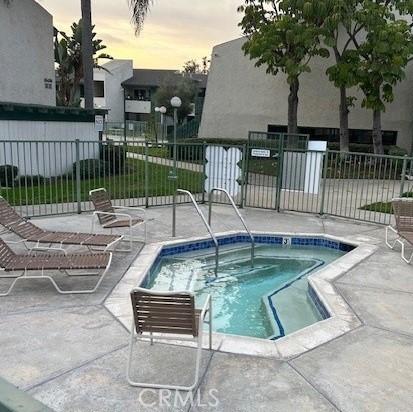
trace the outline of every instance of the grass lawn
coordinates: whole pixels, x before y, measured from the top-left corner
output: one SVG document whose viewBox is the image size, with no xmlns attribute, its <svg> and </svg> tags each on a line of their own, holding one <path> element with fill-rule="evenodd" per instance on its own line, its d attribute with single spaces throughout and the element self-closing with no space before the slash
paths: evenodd
<svg viewBox="0 0 413 412">
<path fill-rule="evenodd" d="M 385 213 L 392 213 L 391 206 L 391 202 L 377 202 L 370 204 L 360 207 L 361 211 L 362 210 Z M 404 193 L 403 193 L 402 197 L 406 197 L 410 198 L 413 197 L 413 192 L 406 192 Z"/>
<path fill-rule="evenodd" d="M 19 186 L 12 188 L 2 188 L 0 192 L 12 205 L 29 205 L 59 203 L 68 203 L 76 201 L 76 182 L 70 177 L 59 177 L 52 181 L 50 180 L 40 185 L 29 185 L 26 191 L 25 186 Z M 127 159 L 128 171 L 123 175 L 99 177 L 80 181 L 81 201 L 89 201 L 89 191 L 95 188 L 104 187 L 109 191 L 112 198 L 133 198 L 145 196 L 145 162 L 140 160 Z M 172 195 L 176 185 L 167 178 L 171 168 L 166 166 L 148 163 L 148 197 Z M 182 169 L 178 169 L 178 187 L 199 194 L 203 189 L 203 174 Z"/>
<path fill-rule="evenodd" d="M 169 158 L 169 151 L 167 147 L 154 147 L 150 146 L 149 148 L 148 146 L 148 155 L 151 156 L 163 158 Z M 128 151 L 129 152 L 141 154 L 145 155 L 145 146 L 139 145 L 141 146 L 137 146 L 129 145 L 127 149 Z"/>
<path fill-rule="evenodd" d="M 272 158 L 250 158 L 248 161 L 248 172 L 251 173 L 261 174 L 271 176 L 277 176 L 278 167 L 278 163 L 276 159 Z"/>
</svg>

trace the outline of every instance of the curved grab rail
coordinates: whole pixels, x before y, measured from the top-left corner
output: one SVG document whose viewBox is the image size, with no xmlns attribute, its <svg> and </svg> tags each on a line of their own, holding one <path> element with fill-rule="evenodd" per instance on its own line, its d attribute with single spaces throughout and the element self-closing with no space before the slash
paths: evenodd
<svg viewBox="0 0 413 412">
<path fill-rule="evenodd" d="M 216 188 L 212 188 L 209 194 L 209 204 L 208 223 L 209 227 L 211 225 L 212 211 L 212 197 L 213 193 L 217 191 L 225 194 L 230 202 L 237 215 L 241 221 L 246 231 L 249 235 L 251 240 L 251 263 L 252 267 L 254 266 L 255 246 L 255 240 L 244 219 L 240 213 L 232 197 L 226 189 L 222 188 L 218 188 L 214 187 Z"/>
<path fill-rule="evenodd" d="M 219 245 L 217 240 L 210 226 L 201 210 L 191 192 L 181 189 L 177 189 L 174 196 L 173 201 L 173 209 L 172 232 L 172 237 L 176 237 L 176 193 L 182 193 L 188 195 L 196 210 L 199 216 L 203 222 L 208 231 L 215 246 L 215 277 L 218 273 L 219 253 Z"/>
</svg>

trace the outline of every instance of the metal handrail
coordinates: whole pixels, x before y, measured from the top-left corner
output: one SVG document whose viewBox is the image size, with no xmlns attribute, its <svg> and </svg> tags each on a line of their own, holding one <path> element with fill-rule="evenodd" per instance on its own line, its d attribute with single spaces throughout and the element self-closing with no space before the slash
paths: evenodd
<svg viewBox="0 0 413 412">
<path fill-rule="evenodd" d="M 215 191 L 218 191 L 224 193 L 227 197 L 236 213 L 241 221 L 246 231 L 249 235 L 251 240 L 251 263 L 252 267 L 254 266 L 255 246 L 255 240 L 244 219 L 241 215 L 232 197 L 226 189 L 220 188 L 212 188 L 209 194 L 209 204 L 208 223 L 210 227 L 211 225 L 212 209 L 212 196 Z"/>
<path fill-rule="evenodd" d="M 211 228 L 191 192 L 181 189 L 177 189 L 175 193 L 182 193 L 188 195 L 196 210 L 199 216 L 203 222 L 208 231 L 215 246 L 215 277 L 218 273 L 219 253 L 219 245 L 217 239 L 213 233 Z M 172 237 L 176 237 L 176 196 L 174 196 L 173 201 L 173 207 L 172 228 Z"/>
</svg>

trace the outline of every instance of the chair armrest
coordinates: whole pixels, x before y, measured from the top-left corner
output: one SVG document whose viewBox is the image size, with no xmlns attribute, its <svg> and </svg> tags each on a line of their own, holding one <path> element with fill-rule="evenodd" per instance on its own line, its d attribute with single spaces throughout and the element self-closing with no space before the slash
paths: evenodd
<svg viewBox="0 0 413 412">
<path fill-rule="evenodd" d="M 65 249 L 59 248 L 43 246 L 38 246 L 30 248 L 29 253 L 29 255 L 33 253 L 31 252 L 38 251 L 53 251 L 57 252 L 62 253 L 65 255 L 67 255 L 67 253 Z"/>
<path fill-rule="evenodd" d="M 4 240 L 5 243 L 8 244 L 19 244 L 27 242 L 27 240 L 26 239 L 22 239 L 17 241 L 8 240 Z"/>
<path fill-rule="evenodd" d="M 129 219 L 130 223 L 132 221 L 132 217 L 128 214 L 124 213 L 108 212 L 99 211 L 95 211 L 94 210 L 93 215 L 105 215 L 119 217 L 124 217 L 128 219 Z"/>
<path fill-rule="evenodd" d="M 127 213 L 106 212 L 101 212 L 97 210 L 93 212 L 93 215 L 103 215 L 119 217 L 123 217 L 129 220 L 129 225 L 132 226 L 132 216 L 127 214 Z"/>
<path fill-rule="evenodd" d="M 112 207 L 115 209 L 124 210 L 133 211 L 144 214 L 144 215 L 146 214 L 146 210 L 142 208 L 138 207 L 134 207 L 118 206 L 116 205 Z"/>
<path fill-rule="evenodd" d="M 212 295 L 208 294 L 200 315 L 200 319 L 204 320 L 205 316 L 209 311 L 211 308 L 211 296 Z"/>
</svg>

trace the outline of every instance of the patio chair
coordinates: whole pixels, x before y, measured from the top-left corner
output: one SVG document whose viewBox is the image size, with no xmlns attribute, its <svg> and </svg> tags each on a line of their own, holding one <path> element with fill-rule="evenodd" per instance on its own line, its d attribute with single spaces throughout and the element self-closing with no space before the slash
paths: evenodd
<svg viewBox="0 0 413 412">
<path fill-rule="evenodd" d="M 22 238 L 21 242 L 27 243 L 35 243 L 37 248 L 41 244 L 47 244 L 50 246 L 54 244 L 59 244 L 62 249 L 62 245 L 71 245 L 84 246 L 91 250 L 97 248 L 105 250 L 114 249 L 118 242 L 122 240 L 123 236 L 119 235 L 111 235 L 87 233 L 50 231 L 42 229 L 37 226 L 28 220 L 19 215 L 15 210 L 4 198 L 0 196 L 0 223 L 6 230 L 11 232 Z"/>
<path fill-rule="evenodd" d="M 131 329 L 129 349 L 129 356 L 127 366 L 127 380 L 130 385 L 139 387 L 191 391 L 196 387 L 199 379 L 199 373 L 202 350 L 203 326 L 207 312 L 209 314 L 209 349 L 212 349 L 212 312 L 210 295 L 208 295 L 202 310 L 195 309 L 194 296 L 191 292 L 160 292 L 136 287 L 131 293 L 131 297 L 133 313 L 133 319 Z M 193 385 L 185 386 L 137 382 L 132 379 L 131 374 L 133 351 L 135 340 L 149 340 L 152 346 L 154 340 L 168 340 L 193 341 L 197 342 L 197 349 L 195 365 L 195 375 Z"/>
<path fill-rule="evenodd" d="M 386 227 L 386 231 L 385 242 L 389 248 L 394 249 L 397 243 L 401 245 L 401 258 L 407 263 L 411 263 L 413 257 L 413 253 L 407 258 L 405 254 L 406 243 L 413 247 L 413 198 L 394 198 L 391 203 L 395 219 L 395 227 L 390 225 Z M 389 232 L 396 234 L 396 238 L 391 241 L 389 237 Z"/>
<path fill-rule="evenodd" d="M 138 226 L 143 225 L 144 231 L 144 241 L 146 244 L 146 227 L 145 210 L 137 207 L 129 207 L 113 205 L 111 200 L 105 188 L 100 188 L 89 191 L 90 200 L 93 204 L 95 209 L 94 213 L 94 217 L 97 217 L 101 226 L 106 229 L 110 229 L 111 234 L 113 229 L 122 228 L 129 228 L 129 237 L 130 247 L 127 251 L 132 251 L 132 243 L 135 241 L 139 241 L 139 239 L 133 236 L 133 230 Z M 130 212 L 137 212 L 142 214 L 144 216 L 132 216 Z M 95 218 L 92 222 L 92 232 L 94 232 L 94 228 Z M 117 212 L 118 209 L 122 212 Z"/>
<path fill-rule="evenodd" d="M 112 256 L 111 252 L 67 254 L 63 249 L 39 247 L 35 249 L 44 252 L 49 252 L 53 251 L 57 253 L 44 253 L 36 255 L 33 250 L 25 254 L 16 254 L 8 245 L 4 240 L 0 239 L 0 278 L 15 278 L 6 292 L 0 293 L 0 297 L 9 295 L 14 287 L 20 280 L 27 279 L 46 279 L 50 281 L 57 291 L 61 294 L 87 294 L 95 292 L 102 282 L 111 264 Z M 90 289 L 76 290 L 62 290 L 51 276 L 45 274 L 45 271 L 60 271 L 69 276 L 96 276 L 101 275 L 94 288 Z M 99 270 L 95 273 L 70 274 L 69 271 L 83 271 L 86 270 Z M 28 273 L 33 271 L 41 272 L 37 275 Z M 20 243 L 18 242 L 8 242 L 11 243 Z M 1 274 L 3 271 L 5 275 Z"/>
</svg>

